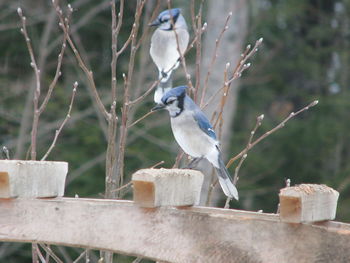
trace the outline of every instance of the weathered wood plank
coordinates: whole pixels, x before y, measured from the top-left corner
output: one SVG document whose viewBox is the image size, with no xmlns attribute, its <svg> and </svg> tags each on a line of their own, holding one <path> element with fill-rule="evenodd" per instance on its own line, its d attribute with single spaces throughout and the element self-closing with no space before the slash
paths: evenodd
<svg viewBox="0 0 350 263">
<path fill-rule="evenodd" d="M 63 196 L 64 193 L 65 181 L 68 169 L 68 163 L 64 162 L 42 161 L 5 160 L 0 160 L 0 198 L 31 197 L 52 197 Z"/>
<path fill-rule="evenodd" d="M 282 221 L 291 223 L 310 222 L 314 222 L 334 219 L 336 214 L 337 202 L 339 195 L 339 193 L 333 189 L 325 185 L 311 184 L 302 184 L 297 186 L 282 188 L 279 195 L 280 203 L 280 216 Z"/>
<path fill-rule="evenodd" d="M 175 206 L 185 206 L 198 205 L 199 203 L 201 190 L 204 178 L 204 176 L 200 171 L 188 169 L 143 169 L 139 170 L 132 175 L 132 179 L 134 188 L 134 192 L 133 194 L 135 203 L 143 207 Z"/>
<path fill-rule="evenodd" d="M 106 249 L 121 253 L 151 258 L 156 260 L 174 262 L 230 262 L 239 263 L 266 262 L 270 263 L 279 262 L 289 263 L 318 262 L 348 262 L 350 255 L 350 225 L 329 221 L 325 223 L 311 224 L 290 224 L 281 222 L 278 215 L 221 209 L 197 207 L 179 208 L 164 207 L 156 208 L 141 208 L 129 201 L 58 198 L 54 199 L 9 199 L 0 201 L 0 241 L 29 242 L 39 242 L 72 246 L 86 247 L 94 249 Z"/>
</svg>

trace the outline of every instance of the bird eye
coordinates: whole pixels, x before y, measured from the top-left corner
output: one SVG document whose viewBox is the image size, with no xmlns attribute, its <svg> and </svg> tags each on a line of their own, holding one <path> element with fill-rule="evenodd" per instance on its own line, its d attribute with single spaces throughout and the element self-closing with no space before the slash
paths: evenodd
<svg viewBox="0 0 350 263">
<path fill-rule="evenodd" d="M 162 18 L 161 21 L 162 23 L 167 22 L 169 21 L 170 17 L 166 16 Z"/>
<path fill-rule="evenodd" d="M 167 103 L 168 105 L 173 103 L 175 100 L 176 99 L 171 99 L 167 101 Z"/>
</svg>

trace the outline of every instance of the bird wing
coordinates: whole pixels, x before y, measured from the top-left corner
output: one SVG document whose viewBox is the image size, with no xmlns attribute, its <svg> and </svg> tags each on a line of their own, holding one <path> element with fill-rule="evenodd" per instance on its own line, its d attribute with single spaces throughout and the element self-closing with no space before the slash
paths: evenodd
<svg viewBox="0 0 350 263">
<path fill-rule="evenodd" d="M 199 110 L 197 110 L 193 115 L 194 118 L 201 130 L 207 134 L 207 135 L 215 140 L 216 140 L 216 135 L 214 130 L 212 126 L 207 118 L 203 112 Z"/>
</svg>

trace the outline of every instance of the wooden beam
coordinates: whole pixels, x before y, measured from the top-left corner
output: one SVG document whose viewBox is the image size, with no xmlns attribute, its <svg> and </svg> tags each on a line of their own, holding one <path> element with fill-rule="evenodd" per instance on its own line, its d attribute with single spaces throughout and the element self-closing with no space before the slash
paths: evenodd
<svg viewBox="0 0 350 263">
<path fill-rule="evenodd" d="M 282 221 L 291 223 L 312 222 L 331 220 L 335 219 L 338 196 L 339 198 L 339 193 L 333 189 L 325 185 L 311 184 L 302 184 L 296 186 L 283 188 L 280 191 L 279 197 L 280 201 L 280 216 Z"/>
<path fill-rule="evenodd" d="M 109 250 L 119 253 L 145 257 L 156 260 L 172 262 L 270 262 L 347 262 L 350 257 L 350 225 L 331 221 L 317 224 L 290 224 L 281 222 L 278 215 L 215 208 L 193 207 L 179 209 L 174 207 L 148 208 L 141 208 L 130 201 L 125 201 L 71 198 L 57 198 L 53 199 L 0 199 L 0 241 L 21 242 L 39 242 L 51 244 Z"/>
<path fill-rule="evenodd" d="M 200 171 L 189 169 L 166 169 L 163 168 L 159 169 L 143 169 L 139 170 L 132 175 L 132 179 L 134 188 L 134 192 L 133 194 L 135 203 L 143 207 L 175 206 L 187 206 L 198 205 L 200 200 L 200 195 L 203 182 L 204 176 Z"/>
</svg>

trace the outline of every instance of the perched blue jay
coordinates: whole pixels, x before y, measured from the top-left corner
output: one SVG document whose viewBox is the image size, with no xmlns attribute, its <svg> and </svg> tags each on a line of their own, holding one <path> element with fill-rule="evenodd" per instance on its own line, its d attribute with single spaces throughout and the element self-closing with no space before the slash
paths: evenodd
<svg viewBox="0 0 350 263">
<path fill-rule="evenodd" d="M 173 8 L 175 9 L 166 10 L 160 13 L 158 17 L 153 22 L 148 25 L 153 26 L 157 26 L 157 28 L 153 34 L 151 39 L 150 54 L 159 71 L 159 78 L 161 81 L 155 92 L 154 101 L 159 104 L 164 93 L 172 88 L 171 81 L 167 83 L 171 77 L 172 71 L 179 66 L 179 60 L 181 57 L 179 49 L 182 55 L 187 48 L 189 40 L 189 35 L 186 22 L 184 18 L 181 14 L 181 10 L 178 8 Z"/>
<path fill-rule="evenodd" d="M 232 181 L 231 177 L 222 159 L 221 153 L 216 135 L 208 119 L 201 110 L 186 93 L 186 86 L 180 86 L 170 90 L 162 97 L 161 102 L 151 110 L 168 109 L 171 119 L 171 125 L 174 136 L 177 142 L 184 151 L 187 154 L 195 158 L 190 164 L 190 166 L 197 162 L 203 158 L 206 158 L 216 169 L 219 181 L 223 191 L 227 197 L 238 199 L 238 192 Z"/>
</svg>

